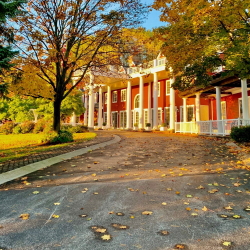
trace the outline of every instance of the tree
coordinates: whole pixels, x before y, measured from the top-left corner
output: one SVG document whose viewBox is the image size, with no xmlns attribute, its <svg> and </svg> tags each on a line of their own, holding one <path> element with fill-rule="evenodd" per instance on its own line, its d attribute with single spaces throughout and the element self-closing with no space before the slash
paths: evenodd
<svg viewBox="0 0 250 250">
<path fill-rule="evenodd" d="M 8 70 L 14 65 L 10 62 L 14 56 L 18 54 L 18 52 L 17 51 L 13 51 L 10 45 L 13 41 L 14 36 L 13 34 L 13 30 L 9 27 L 6 24 L 8 19 L 9 19 L 19 14 L 20 14 L 20 8 L 25 1 L 21 0 L 2 0 L 4 1 L 0 1 L 0 99 L 5 98 L 8 93 L 8 86 L 6 82 L 4 82 L 4 75 L 6 74 L 6 70 Z"/>
<path fill-rule="evenodd" d="M 146 14 L 146 10 L 144 5 L 140 4 L 139 0 L 63 0 L 33 0 L 28 3 L 27 10 L 27 14 L 21 18 L 15 19 L 17 45 L 21 51 L 22 61 L 20 68 L 30 65 L 36 68 L 38 77 L 42 80 L 44 85 L 49 85 L 53 92 L 53 129 L 58 132 L 60 129 L 60 109 L 62 101 L 69 95 L 71 91 L 84 81 L 87 73 L 95 68 L 99 68 L 120 63 L 121 53 L 121 44 L 122 28 L 127 27 L 132 27 L 139 24 L 143 18 L 142 14 Z M 77 76 L 73 82 L 72 76 Z"/>
<path fill-rule="evenodd" d="M 173 73 L 176 77 L 176 81 L 174 87 L 180 90 L 183 90 L 191 86 L 198 85 L 204 86 L 209 84 L 212 78 L 212 73 L 219 65 L 224 65 L 226 69 L 225 74 L 235 74 L 242 78 L 248 78 L 250 75 L 250 52 L 249 37 L 250 31 L 249 12 L 250 0 L 223 0 L 213 1 L 201 0 L 197 1 L 193 0 L 188 1 L 180 0 L 173 1 L 171 0 L 155 0 L 153 7 L 162 12 L 161 20 L 167 22 L 166 27 L 162 27 L 155 31 L 157 35 L 164 43 L 162 50 L 167 57 L 168 61 L 168 67 L 173 67 Z"/>
</svg>

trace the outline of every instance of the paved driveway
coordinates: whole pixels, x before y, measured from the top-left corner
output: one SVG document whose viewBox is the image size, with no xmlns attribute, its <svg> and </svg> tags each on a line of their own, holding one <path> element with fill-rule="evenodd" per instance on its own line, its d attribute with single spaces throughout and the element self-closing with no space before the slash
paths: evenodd
<svg viewBox="0 0 250 250">
<path fill-rule="evenodd" d="M 101 149 L 90 151 L 85 154 L 38 171 L 23 178 L 3 186 L 0 192 L 0 249 L 36 249 L 119 250 L 162 250 L 179 249 L 202 250 L 218 250 L 227 249 L 250 250 L 250 196 L 249 171 L 245 170 L 238 158 L 238 153 L 236 149 L 226 145 L 226 140 L 213 138 L 207 139 L 202 137 L 149 133 L 109 131 L 111 132 L 99 132 L 110 136 L 113 132 L 123 138 L 120 142 Z"/>
</svg>

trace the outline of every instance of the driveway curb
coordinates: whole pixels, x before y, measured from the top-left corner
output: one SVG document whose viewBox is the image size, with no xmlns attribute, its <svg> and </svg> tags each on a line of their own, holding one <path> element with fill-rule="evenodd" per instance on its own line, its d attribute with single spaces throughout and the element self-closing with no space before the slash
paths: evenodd
<svg viewBox="0 0 250 250">
<path fill-rule="evenodd" d="M 62 154 L 58 156 L 53 157 L 34 163 L 25 166 L 0 174 L 0 185 L 10 181 L 36 171 L 40 169 L 45 168 L 52 165 L 60 162 L 89 152 L 90 151 L 98 149 L 116 143 L 117 143 L 122 139 L 118 136 L 114 134 L 114 139 L 110 140 L 111 141 L 104 142 L 87 147 L 73 151 L 68 153 Z"/>
</svg>

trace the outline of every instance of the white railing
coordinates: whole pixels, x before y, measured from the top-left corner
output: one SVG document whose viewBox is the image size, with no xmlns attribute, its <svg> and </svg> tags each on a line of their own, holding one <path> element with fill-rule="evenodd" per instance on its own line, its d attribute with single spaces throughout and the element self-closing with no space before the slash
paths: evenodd
<svg viewBox="0 0 250 250">
<path fill-rule="evenodd" d="M 230 134 L 232 127 L 236 126 L 240 127 L 238 126 L 250 125 L 250 120 L 247 120 L 239 118 L 237 119 L 217 120 L 204 121 L 194 122 L 179 122 L 175 124 L 175 130 L 176 132 L 185 133 L 194 133 L 201 134 L 218 135 L 224 136 Z"/>
</svg>

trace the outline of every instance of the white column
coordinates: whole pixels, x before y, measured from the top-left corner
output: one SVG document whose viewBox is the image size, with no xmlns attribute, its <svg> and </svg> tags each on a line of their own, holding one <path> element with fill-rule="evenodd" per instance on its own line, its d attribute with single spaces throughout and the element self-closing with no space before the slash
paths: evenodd
<svg viewBox="0 0 250 250">
<path fill-rule="evenodd" d="M 103 119 L 102 118 L 102 110 L 103 106 L 102 101 L 102 89 L 103 88 L 99 87 L 99 101 L 98 116 L 98 127 L 101 128 L 102 126 Z"/>
<path fill-rule="evenodd" d="M 158 128 L 158 77 L 156 71 L 153 76 L 154 76 L 153 89 L 153 128 L 156 129 Z"/>
<path fill-rule="evenodd" d="M 222 119 L 221 104 L 221 90 L 220 88 L 222 87 L 217 86 L 215 87 L 216 91 L 216 108 L 217 120 L 221 120 Z"/>
<path fill-rule="evenodd" d="M 140 83 L 139 81 L 139 128 L 142 129 L 144 128 L 144 111 L 143 113 L 144 109 L 143 110 L 144 102 L 144 87 L 143 76 L 140 76 L 139 79 Z"/>
<path fill-rule="evenodd" d="M 249 119 L 249 113 L 248 98 L 247 81 L 247 79 L 242 79 L 241 82 L 242 99 L 242 105 L 243 119 Z"/>
<path fill-rule="evenodd" d="M 175 91 L 172 87 L 173 82 L 174 84 L 174 78 L 171 78 L 170 81 L 171 88 L 170 89 L 170 129 L 175 129 Z"/>
<path fill-rule="evenodd" d="M 85 94 L 84 103 L 85 112 L 84 113 L 84 125 L 87 126 L 88 124 L 88 117 L 87 119 L 88 115 L 88 109 L 87 111 L 88 107 L 88 96 L 89 95 Z"/>
<path fill-rule="evenodd" d="M 132 119 L 131 104 L 131 81 L 128 81 L 127 86 L 127 99 L 126 103 L 127 119 L 127 129 L 130 129 L 131 127 L 132 120 L 130 119 Z"/>
<path fill-rule="evenodd" d="M 151 123 L 151 113 L 152 115 L 151 108 L 151 94 L 152 96 L 151 89 L 151 81 L 148 85 L 148 118 L 147 123 Z M 152 124 L 151 125 L 152 127 Z"/>
<path fill-rule="evenodd" d="M 222 120 L 221 104 L 221 87 L 217 86 L 215 87 L 216 89 L 216 108 L 217 120 Z M 217 121 L 218 133 L 218 134 L 222 134 L 223 132 L 222 126 L 222 122 L 221 121 Z"/>
<path fill-rule="evenodd" d="M 196 107 L 196 121 L 200 121 L 200 93 L 196 93 L 195 105 Z"/>
<path fill-rule="evenodd" d="M 187 122 L 187 98 L 183 98 L 183 122 Z"/>
<path fill-rule="evenodd" d="M 91 85 L 89 87 L 89 107 L 88 112 L 89 110 L 88 115 L 88 127 L 93 128 L 94 126 L 94 95 L 93 86 L 90 82 Z"/>
<path fill-rule="evenodd" d="M 107 86 L 107 126 L 106 124 L 107 128 L 110 128 L 111 114 L 111 87 L 109 86 Z"/>
</svg>

